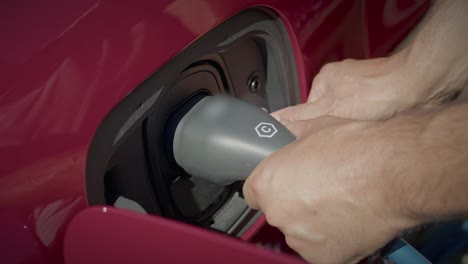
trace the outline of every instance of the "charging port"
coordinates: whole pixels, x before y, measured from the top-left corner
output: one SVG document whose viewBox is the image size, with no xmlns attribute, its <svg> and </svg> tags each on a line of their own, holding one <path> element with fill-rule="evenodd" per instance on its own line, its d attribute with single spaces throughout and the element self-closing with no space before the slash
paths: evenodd
<svg viewBox="0 0 468 264">
<path fill-rule="evenodd" d="M 88 153 L 86 176 L 87 197 L 90 204 L 108 204 L 127 209 L 159 215 L 238 236 L 242 235 L 252 224 L 259 217 L 260 213 L 249 208 L 242 197 L 240 184 L 236 183 L 226 186 L 217 185 L 191 176 L 172 162 L 166 151 L 167 143 L 163 133 L 167 118 L 190 97 L 203 92 L 207 95 L 228 94 L 271 111 L 299 102 L 299 92 L 294 57 L 286 30 L 278 17 L 265 9 L 256 8 L 241 12 L 210 31 L 182 51 L 138 86 L 112 110 L 97 129 Z"/>
</svg>

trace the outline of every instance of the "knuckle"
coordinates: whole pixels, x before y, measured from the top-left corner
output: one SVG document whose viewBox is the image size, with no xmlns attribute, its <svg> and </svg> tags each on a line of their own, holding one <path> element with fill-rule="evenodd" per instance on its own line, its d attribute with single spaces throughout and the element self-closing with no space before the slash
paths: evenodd
<svg viewBox="0 0 468 264">
<path fill-rule="evenodd" d="M 331 62 L 324 65 L 321 69 L 319 73 L 319 74 L 323 75 L 327 77 L 331 77 L 335 76 L 336 78 L 336 74 L 339 73 L 342 67 L 340 67 L 344 64 L 343 61 L 338 61 L 340 62 Z"/>
<path fill-rule="evenodd" d="M 335 78 L 337 77 L 338 67 L 337 63 L 333 62 L 334 63 L 328 63 L 323 66 L 322 67 L 319 72 L 315 77 L 312 83 L 312 87 L 313 89 L 312 91 L 313 93 L 315 88 L 315 92 L 324 92 L 329 82 L 330 82 Z"/>
<path fill-rule="evenodd" d="M 255 201 L 260 207 L 262 207 L 261 202 L 262 198 L 266 195 L 266 191 L 265 170 L 259 166 L 254 172 L 247 180 L 244 185 L 244 194 L 249 202 Z"/>
<path fill-rule="evenodd" d="M 286 233 L 285 235 L 284 233 L 285 237 L 285 241 L 288 246 L 293 249 L 296 249 L 297 251 L 296 239 L 295 239 L 290 235 Z"/>
<path fill-rule="evenodd" d="M 257 198 L 262 195 L 263 191 L 262 177 L 257 176 L 257 177 L 252 178 L 250 181 L 250 189 L 249 187 L 250 193 L 253 197 L 253 198 Z"/>
<path fill-rule="evenodd" d="M 310 96 L 320 97 L 325 91 L 327 86 L 328 78 L 324 75 L 326 74 L 319 73 L 313 80 L 311 90 L 311 94 Z"/>
<path fill-rule="evenodd" d="M 304 253 L 302 250 L 302 244 L 299 239 L 298 239 L 291 235 L 286 233 L 285 236 L 285 241 L 288 246 L 292 249 L 296 251 L 298 253 L 302 255 L 304 255 Z"/>
<path fill-rule="evenodd" d="M 322 69 L 315 77 L 313 81 L 313 87 L 323 87 L 324 85 L 327 81 L 329 74 L 328 75 L 328 70 L 326 70 L 322 68 Z"/>
<path fill-rule="evenodd" d="M 283 221 L 283 217 L 281 213 L 278 213 L 278 211 L 273 209 L 268 209 L 263 211 L 265 215 L 265 218 L 268 224 L 277 228 L 282 229 L 283 229 L 283 224 L 282 226 Z"/>
<path fill-rule="evenodd" d="M 328 63 L 323 66 L 320 71 L 321 74 L 327 74 L 331 72 L 334 72 L 336 68 L 337 64 L 336 62 L 330 62 L 332 63 Z"/>
<path fill-rule="evenodd" d="M 348 58 L 344 59 L 341 63 L 344 65 L 349 66 L 350 64 L 354 64 L 356 61 L 355 59 Z"/>
</svg>

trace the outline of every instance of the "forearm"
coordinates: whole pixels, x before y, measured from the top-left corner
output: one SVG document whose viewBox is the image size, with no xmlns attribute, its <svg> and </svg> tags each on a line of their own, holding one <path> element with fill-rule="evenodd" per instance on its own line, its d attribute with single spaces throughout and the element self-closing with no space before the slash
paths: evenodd
<svg viewBox="0 0 468 264">
<path fill-rule="evenodd" d="M 454 104 L 440 109 L 399 116 L 384 123 L 381 128 L 385 133 L 383 138 L 389 148 L 386 153 L 391 155 L 387 161 L 391 165 L 387 172 L 390 176 L 387 183 L 391 192 L 389 198 L 397 203 L 396 208 L 405 214 L 416 223 L 426 222 L 438 219 L 451 219 L 468 215 L 468 103 Z"/>
<path fill-rule="evenodd" d="M 407 97 L 411 104 L 438 104 L 445 101 L 455 94 L 463 88 L 468 79 L 468 1 L 464 0 L 441 0 L 436 2 L 434 6 L 427 22 L 418 33 L 415 38 L 408 47 L 403 50 L 399 56 L 404 57 L 405 62 L 403 68 L 408 80 L 417 82 L 422 89 L 416 89 Z"/>
</svg>

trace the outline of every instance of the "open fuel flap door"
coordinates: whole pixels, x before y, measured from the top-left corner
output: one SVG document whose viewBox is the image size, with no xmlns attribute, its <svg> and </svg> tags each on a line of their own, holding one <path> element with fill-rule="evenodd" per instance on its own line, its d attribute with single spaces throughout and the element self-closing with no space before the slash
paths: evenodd
<svg viewBox="0 0 468 264">
<path fill-rule="evenodd" d="M 237 238 L 231 237 L 198 227 L 157 216 L 144 214 L 111 207 L 96 206 L 87 209 L 79 213 L 71 222 L 66 233 L 64 245 L 64 256 L 66 264 L 121 263 L 223 263 L 227 264 L 244 263 L 295 264 L 305 262 L 296 257 L 264 249 Z"/>
</svg>

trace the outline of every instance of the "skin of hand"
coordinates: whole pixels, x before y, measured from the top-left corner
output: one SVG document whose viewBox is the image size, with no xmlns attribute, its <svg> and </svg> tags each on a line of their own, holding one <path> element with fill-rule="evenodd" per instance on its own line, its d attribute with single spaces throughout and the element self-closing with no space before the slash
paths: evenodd
<svg viewBox="0 0 468 264">
<path fill-rule="evenodd" d="M 354 263 L 377 250 L 403 230 L 434 219 L 450 219 L 457 215 L 468 212 L 467 176 L 468 162 L 466 151 L 468 144 L 466 119 L 467 105 L 442 111 L 438 105 L 448 100 L 461 89 L 468 79 L 468 0 L 437 1 L 434 12 L 409 46 L 389 57 L 369 60 L 347 60 L 326 65 L 314 79 L 307 103 L 283 109 L 272 114 L 297 135 L 297 140 L 264 160 L 254 171 L 244 184 L 244 195 L 248 204 L 263 211 L 269 224 L 278 228 L 284 233 L 288 244 L 309 262 L 320 263 Z M 409 112 L 422 106 L 423 110 Z"/>
<path fill-rule="evenodd" d="M 243 187 L 244 196 L 248 204 L 263 211 L 269 224 L 282 231 L 288 244 L 309 262 L 327 264 L 355 263 L 379 249 L 402 231 L 433 220 L 453 219 L 468 214 L 468 178 L 466 174 L 468 170 L 468 122 L 468 103 L 433 110 L 427 110 L 404 114 L 385 121 L 358 121 L 326 116 L 310 120 L 296 121 L 288 124 L 288 128 L 297 136 L 297 140 L 264 160 L 248 178 Z"/>
<path fill-rule="evenodd" d="M 307 103 L 289 107 L 273 113 L 274 117 L 284 123 L 299 120 L 310 119 L 325 115 L 330 115 L 345 118 L 364 120 L 376 120 L 388 118 L 399 112 L 416 104 L 416 99 L 406 94 L 416 83 L 424 81 L 410 76 L 411 72 L 405 71 L 404 66 L 408 52 L 405 50 L 391 57 L 366 60 L 356 60 L 350 59 L 325 65 L 314 79 Z"/>
<path fill-rule="evenodd" d="M 284 123 L 299 120 L 310 119 L 325 115 L 362 120 L 380 120 L 390 118 L 397 113 L 420 107 L 432 107 L 450 100 L 465 85 L 468 78 L 468 36 L 468 1 L 460 0 L 447 0 L 436 2 L 428 19 L 409 46 L 389 57 L 366 60 L 354 60 L 350 59 L 325 65 L 314 79 L 307 103 L 289 107 L 273 113 L 274 117 Z"/>
<path fill-rule="evenodd" d="M 244 185 L 244 197 L 250 206 L 263 211 L 269 224 L 278 228 L 285 236 L 287 244 L 310 263 L 355 263 L 378 250 L 401 231 L 414 225 L 412 220 L 403 216 L 401 209 L 388 202 L 387 198 L 393 196 L 383 188 L 387 184 L 381 180 L 384 173 L 382 153 L 392 153 L 382 144 L 378 143 L 378 131 L 373 123 L 330 117 L 322 117 L 309 121 L 298 121 L 290 123 L 288 127 L 299 139 L 275 153 L 261 163 L 249 177 Z"/>
</svg>

